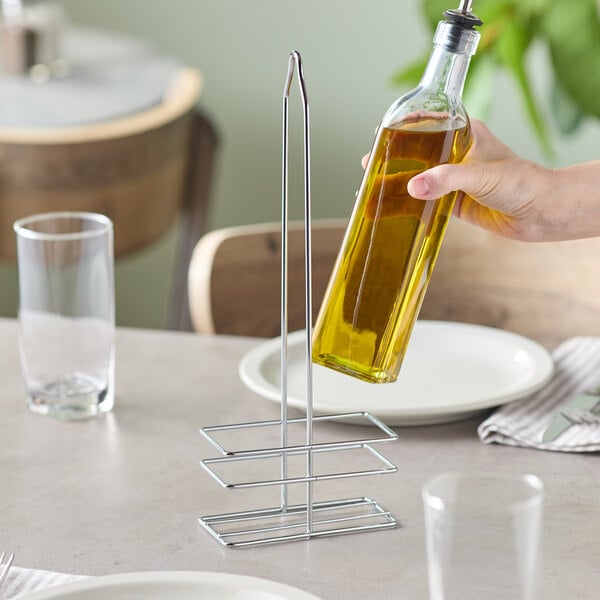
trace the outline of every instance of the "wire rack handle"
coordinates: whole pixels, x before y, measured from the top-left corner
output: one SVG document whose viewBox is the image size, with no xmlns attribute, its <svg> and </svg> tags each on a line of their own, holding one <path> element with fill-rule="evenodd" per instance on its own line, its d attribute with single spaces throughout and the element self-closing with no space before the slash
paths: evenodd
<svg viewBox="0 0 600 600">
<path fill-rule="evenodd" d="M 313 376 L 311 356 L 312 346 L 312 284 L 311 261 L 312 251 L 311 228 L 310 116 L 308 99 L 300 54 L 295 50 L 290 53 L 283 95 L 282 183 L 281 242 L 282 253 L 281 268 L 281 442 L 283 447 L 287 446 L 287 401 L 288 397 L 287 380 L 288 292 L 288 193 L 289 171 L 289 99 L 295 71 L 301 98 L 303 117 L 304 168 L 304 219 L 305 315 L 306 337 L 305 341 L 306 363 L 306 445 L 310 447 L 313 443 Z M 308 530 L 312 529 L 312 482 L 307 484 L 307 504 L 308 508 L 307 523 Z M 306 477 L 312 479 L 314 469 L 312 452 L 308 450 L 307 454 Z M 287 506 L 287 486 L 282 486 L 282 506 Z M 287 461 L 282 459 L 282 479 L 287 479 Z"/>
</svg>

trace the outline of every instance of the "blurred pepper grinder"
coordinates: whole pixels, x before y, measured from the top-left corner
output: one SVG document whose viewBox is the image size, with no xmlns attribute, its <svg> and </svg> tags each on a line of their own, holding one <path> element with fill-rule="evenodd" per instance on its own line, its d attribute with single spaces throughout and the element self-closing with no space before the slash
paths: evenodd
<svg viewBox="0 0 600 600">
<path fill-rule="evenodd" d="M 482 23 L 471 11 L 471 0 L 461 0 L 460 8 L 446 11 L 437 28 L 433 41 L 433 50 L 419 86 L 396 101 L 388 110 L 380 124 L 359 191 L 350 223 L 316 322 L 312 356 L 314 362 L 371 383 L 392 382 L 396 380 L 440 247 L 457 196 L 456 192 L 430 202 L 414 199 L 408 194 L 407 183 L 415 175 L 438 164 L 461 162 L 472 143 L 469 120 L 461 99 L 470 59 L 477 46 L 479 35 L 473 28 Z"/>
<path fill-rule="evenodd" d="M 63 40 L 66 23 L 66 14 L 59 4 L 45 0 L 1 0 L 0 31 L 0 61 L 2 72 L 7 74 L 29 76 L 33 81 L 42 83 L 53 77 L 61 77 L 68 74 L 68 63 L 64 55 Z"/>
</svg>

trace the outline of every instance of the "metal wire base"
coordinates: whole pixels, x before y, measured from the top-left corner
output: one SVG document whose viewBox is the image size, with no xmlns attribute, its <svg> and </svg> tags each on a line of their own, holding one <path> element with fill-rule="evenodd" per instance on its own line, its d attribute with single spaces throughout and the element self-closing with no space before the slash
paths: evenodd
<svg viewBox="0 0 600 600">
<path fill-rule="evenodd" d="M 222 456 L 202 459 L 200 464 L 221 486 L 229 488 L 243 488 L 311 482 L 392 472 L 397 472 L 397 467 L 371 445 L 396 440 L 398 435 L 370 413 L 363 412 L 313 417 L 311 424 L 320 425 L 339 422 L 376 426 L 368 429 L 360 427 L 354 439 L 315 441 L 310 446 L 303 443 L 293 443 L 294 433 L 299 434 L 298 428 L 306 426 L 308 418 L 254 422 L 205 427 L 200 429 L 200 433 L 215 447 Z M 283 426 L 286 432 L 287 445 L 270 445 L 260 448 L 231 449 L 227 437 L 233 437 L 237 441 L 244 431 L 250 431 L 254 437 L 263 441 L 272 439 L 274 434 L 280 432 Z M 307 473 L 305 467 L 309 453 L 313 464 L 311 473 Z M 340 467 L 340 463 L 353 465 L 351 469 Z M 241 473 L 246 478 L 240 481 Z"/>
<path fill-rule="evenodd" d="M 276 508 L 209 516 L 198 519 L 201 525 L 224 546 L 250 546 L 299 540 L 307 540 L 312 538 L 392 528 L 398 526 L 396 519 L 370 498 L 355 498 L 345 500 L 321 502 L 312 504 L 313 524 L 311 531 L 307 530 L 307 505 L 293 505 L 284 510 Z"/>
<path fill-rule="evenodd" d="M 293 438 L 299 439 L 307 424 L 307 417 L 287 419 L 284 424 L 282 419 L 202 427 L 198 432 L 208 441 L 224 456 L 258 456 L 271 455 L 275 453 L 306 450 L 308 447 L 304 442 L 292 443 Z M 347 424 L 361 426 L 355 438 L 348 440 L 330 440 L 318 442 L 314 440 L 309 448 L 316 449 L 323 449 L 327 448 L 338 449 L 345 446 L 354 446 L 358 444 L 371 444 L 392 441 L 398 438 L 397 434 L 379 419 L 370 413 L 365 411 L 330 415 L 312 416 L 312 424 L 316 432 L 319 425 L 334 423 Z M 234 435 L 236 442 L 242 430 L 252 430 L 256 438 L 261 440 L 262 447 L 252 448 L 232 448 L 217 436 L 225 434 Z M 277 439 L 283 425 L 287 429 L 288 444 L 282 448 L 278 442 L 269 446 L 265 446 L 265 441 Z M 372 426 L 376 427 L 374 435 L 364 435 L 373 431 Z"/>
</svg>

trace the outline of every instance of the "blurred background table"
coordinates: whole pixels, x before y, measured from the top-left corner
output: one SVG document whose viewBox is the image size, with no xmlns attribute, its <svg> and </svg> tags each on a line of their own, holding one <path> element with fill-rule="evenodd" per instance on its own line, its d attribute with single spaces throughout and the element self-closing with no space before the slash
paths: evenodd
<svg viewBox="0 0 600 600">
<path fill-rule="evenodd" d="M 600 464 L 596 455 L 571 455 L 480 444 L 475 431 L 480 419 L 445 425 L 397 429 L 400 439 L 383 447 L 384 453 L 400 467 L 397 474 L 315 484 L 317 499 L 370 495 L 396 516 L 402 526 L 397 529 L 245 549 L 224 549 L 196 523 L 198 516 L 278 505 L 279 489 L 224 490 L 198 466 L 198 461 L 212 452 L 196 431 L 200 426 L 279 418 L 279 407 L 247 390 L 236 375 L 240 358 L 260 341 L 252 338 L 127 329 L 117 331 L 117 394 L 115 411 L 104 418 L 72 423 L 52 420 L 27 413 L 18 362 L 16 321 L 0 320 L 0 488 L 0 531 L 3 547 L 16 553 L 18 566 L 90 575 L 152 570 L 205 570 L 253 575 L 291 584 L 327 600 L 427 598 L 424 528 L 420 489 L 427 478 L 444 470 L 468 469 L 534 473 L 544 481 L 546 492 L 543 599 L 560 600 L 569 597 L 591 600 L 597 598 L 600 581 L 597 561 L 600 554 Z"/>
<path fill-rule="evenodd" d="M 16 256 L 12 223 L 18 218 L 36 213 L 69 210 L 82 210 L 103 213 L 113 220 L 115 228 L 115 250 L 117 259 L 149 246 L 162 237 L 178 222 L 179 234 L 172 269 L 161 279 L 171 287 L 166 326 L 177 329 L 190 329 L 187 302 L 187 269 L 193 245 L 205 230 L 208 201 L 217 137 L 210 120 L 197 108 L 203 84 L 201 73 L 160 52 L 150 43 L 131 37 L 98 30 L 64 26 L 61 74 L 40 82 L 34 67 L 24 73 L 4 72 L 0 78 L 0 260 L 12 262 Z M 4 27 L 1 37 L 6 61 L 7 32 L 13 29 Z M 153 287 L 161 287 L 159 279 Z"/>
</svg>

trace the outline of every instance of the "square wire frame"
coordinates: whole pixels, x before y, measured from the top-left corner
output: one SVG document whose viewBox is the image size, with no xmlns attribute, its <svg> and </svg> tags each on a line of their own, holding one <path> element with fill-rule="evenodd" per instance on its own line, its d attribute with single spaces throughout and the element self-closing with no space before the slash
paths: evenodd
<svg viewBox="0 0 600 600">
<path fill-rule="evenodd" d="M 364 497 L 318 502 L 312 502 L 312 484 L 318 481 L 397 472 L 397 467 L 372 445 L 397 440 L 397 434 L 368 411 L 312 417 L 311 424 L 350 423 L 375 426 L 375 434 L 372 427 L 356 427 L 357 436 L 350 439 L 316 442 L 310 445 L 293 443 L 287 446 L 268 445 L 264 447 L 233 449 L 218 435 L 229 434 L 237 438 L 243 430 L 250 432 L 258 439 L 267 439 L 284 427 L 292 429 L 307 424 L 308 417 L 285 420 L 274 420 L 204 427 L 199 432 L 220 453 L 220 457 L 203 459 L 199 464 L 224 488 L 250 488 L 268 486 L 280 486 L 282 490 L 282 504 L 278 507 L 206 516 L 199 518 L 199 523 L 223 546 L 246 547 L 272 543 L 305 540 L 320 537 L 372 531 L 397 527 L 398 523 L 394 516 L 371 498 Z M 287 485 L 303 483 L 307 486 L 307 502 L 303 504 L 287 505 Z M 353 465 L 353 469 L 339 468 L 340 463 Z M 267 474 L 257 472 L 256 467 L 264 468 Z M 234 479 L 243 472 L 245 479 Z M 304 470 L 309 460 L 311 465 L 308 471 Z M 330 457 L 332 465 L 326 463 Z"/>
<path fill-rule="evenodd" d="M 199 432 L 222 456 L 259 456 L 282 452 L 291 452 L 304 450 L 309 447 L 302 441 L 293 444 L 294 432 L 298 441 L 304 433 L 309 417 L 301 417 L 284 420 L 280 419 L 202 427 Z M 328 439 L 321 442 L 314 440 L 310 447 L 314 449 L 337 448 L 359 444 L 368 444 L 392 441 L 398 438 L 396 433 L 375 416 L 365 411 L 357 411 L 348 413 L 330 415 L 312 416 L 312 426 L 316 428 L 332 423 L 348 424 L 360 426 L 355 429 L 361 433 L 349 440 L 332 441 Z M 235 434 L 236 441 L 240 430 L 254 430 L 256 434 L 256 439 L 267 440 L 279 440 L 274 436 L 279 436 L 282 426 L 286 427 L 289 440 L 285 447 L 276 443 L 266 446 L 254 448 L 232 448 L 220 438 L 220 434 Z M 364 426 L 375 426 L 378 432 L 374 435 L 362 435 L 366 431 L 373 430 Z"/>
<path fill-rule="evenodd" d="M 333 501 L 317 502 L 312 505 L 312 527 L 307 527 L 308 513 L 307 504 L 295 505 L 284 508 L 276 508 L 208 516 L 199 519 L 200 524 L 220 543 L 225 546 L 243 547 L 282 542 L 306 540 L 314 538 L 360 532 L 366 532 L 397 527 L 398 523 L 391 513 L 380 507 L 378 503 L 368 497 Z"/>
<path fill-rule="evenodd" d="M 286 438 L 293 438 L 294 428 L 300 429 L 307 424 L 307 417 L 285 420 L 274 420 L 204 427 L 199 432 L 223 456 L 203 459 L 200 464 L 221 486 L 229 488 L 243 488 L 311 482 L 349 477 L 396 472 L 398 468 L 372 446 L 376 444 L 396 440 L 397 434 L 369 412 L 356 412 L 337 415 L 318 416 L 311 419 L 311 425 L 320 425 L 338 422 L 375 425 L 377 435 L 364 435 L 365 431 L 371 433 L 373 428 L 357 427 L 358 435 L 350 439 L 316 441 L 309 445 L 302 443 L 289 443 L 285 446 L 270 445 L 260 448 L 231 449 L 218 435 L 223 433 L 233 435 L 237 439 L 244 430 L 251 432 L 256 439 L 273 439 L 285 426 L 287 434 Z M 305 466 L 310 454 L 314 462 L 310 473 L 306 473 Z M 340 457 L 353 466 L 350 470 L 339 467 Z M 247 479 L 235 479 L 242 471 Z M 238 468 L 242 462 L 244 468 Z"/>
</svg>

